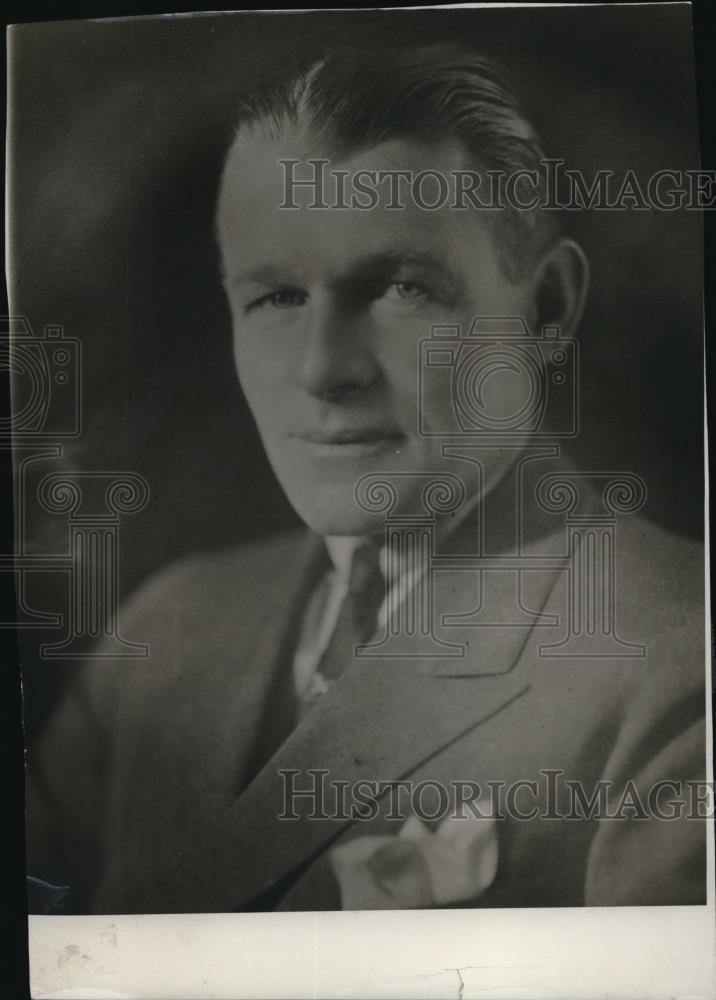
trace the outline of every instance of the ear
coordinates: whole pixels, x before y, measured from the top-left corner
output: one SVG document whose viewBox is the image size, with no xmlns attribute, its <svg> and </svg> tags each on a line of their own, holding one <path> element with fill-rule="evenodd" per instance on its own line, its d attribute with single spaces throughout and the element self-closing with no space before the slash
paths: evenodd
<svg viewBox="0 0 716 1000">
<path fill-rule="evenodd" d="M 572 336 L 580 324 L 589 283 L 589 264 L 582 248 L 572 239 L 562 238 L 549 249 L 533 273 L 532 300 L 534 304 L 534 329 L 539 330 L 545 325 L 559 325 L 563 336 Z"/>
</svg>

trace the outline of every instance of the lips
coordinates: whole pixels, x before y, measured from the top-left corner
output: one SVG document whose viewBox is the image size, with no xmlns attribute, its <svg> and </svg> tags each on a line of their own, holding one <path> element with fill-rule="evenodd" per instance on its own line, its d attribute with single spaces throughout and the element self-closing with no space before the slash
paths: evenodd
<svg viewBox="0 0 716 1000">
<path fill-rule="evenodd" d="M 299 438 L 312 444 L 325 445 L 340 445 L 365 444 L 402 439 L 403 434 L 391 428 L 371 427 L 348 427 L 332 430 L 311 430 L 306 432 L 290 434 L 290 436 Z"/>
</svg>

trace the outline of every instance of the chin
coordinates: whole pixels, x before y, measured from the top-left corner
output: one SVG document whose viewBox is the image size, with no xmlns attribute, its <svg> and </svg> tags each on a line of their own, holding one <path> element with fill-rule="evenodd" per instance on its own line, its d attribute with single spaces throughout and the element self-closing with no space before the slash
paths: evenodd
<svg viewBox="0 0 716 1000">
<path fill-rule="evenodd" d="M 361 536 L 381 534 L 384 529 L 384 519 L 379 516 L 356 512 L 348 513 L 344 510 L 334 510 L 314 507 L 308 508 L 294 505 L 299 516 L 312 531 L 324 536 Z"/>
<path fill-rule="evenodd" d="M 332 489 L 320 483 L 315 483 L 312 491 L 307 488 L 295 489 L 284 488 L 289 501 L 300 518 L 312 530 L 324 536 L 358 536 L 379 534 L 383 532 L 385 524 L 385 515 L 362 511 L 357 504 L 353 489 L 343 490 Z"/>
</svg>

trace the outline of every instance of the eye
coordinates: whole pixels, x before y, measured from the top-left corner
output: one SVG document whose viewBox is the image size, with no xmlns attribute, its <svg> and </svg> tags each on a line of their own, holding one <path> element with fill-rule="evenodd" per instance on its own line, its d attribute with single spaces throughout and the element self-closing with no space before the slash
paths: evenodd
<svg viewBox="0 0 716 1000">
<path fill-rule="evenodd" d="M 416 301 L 429 297 L 429 290 L 426 285 L 420 282 L 407 280 L 392 283 L 385 294 L 388 299 L 398 299 L 404 301 Z"/>
<path fill-rule="evenodd" d="M 270 308 L 278 310 L 286 310 L 304 305 L 308 296 L 304 293 L 294 289 L 279 289 L 279 290 L 269 293 L 249 304 L 248 309 L 263 308 Z"/>
</svg>

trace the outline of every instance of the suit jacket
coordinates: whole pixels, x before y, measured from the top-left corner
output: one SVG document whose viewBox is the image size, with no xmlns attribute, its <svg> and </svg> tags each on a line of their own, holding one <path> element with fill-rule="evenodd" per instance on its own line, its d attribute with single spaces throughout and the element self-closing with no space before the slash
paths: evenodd
<svg viewBox="0 0 716 1000">
<path fill-rule="evenodd" d="M 497 822 L 498 868 L 492 886 L 468 904 L 483 907 L 705 903 L 705 821 L 692 818 L 555 818 L 546 799 L 544 771 L 591 789 L 604 780 L 616 799 L 629 787 L 645 798 L 656 781 L 696 781 L 705 775 L 705 658 L 702 548 L 633 515 L 618 525 L 618 630 L 624 639 L 645 645 L 645 657 L 551 658 L 539 650 L 564 638 L 568 578 L 566 558 L 527 570 L 520 576 L 520 604 L 542 614 L 538 628 L 509 618 L 503 626 L 454 629 L 445 638 L 464 645 L 464 655 L 356 659 L 294 729 L 280 716 L 290 684 L 296 624 L 315 577 L 321 540 L 307 533 L 287 533 L 234 550 L 189 557 L 159 574 L 135 596 L 121 618 L 122 634 L 151 646 L 147 660 L 91 660 L 83 665 L 29 756 L 28 811 L 29 874 L 70 889 L 69 912 L 181 912 L 340 908 L 340 891 L 328 860 L 330 849 L 359 837 L 397 832 L 384 800 L 370 819 L 308 819 L 310 800 L 297 800 L 298 820 L 281 820 L 288 768 L 298 788 L 310 787 L 310 769 L 327 771 L 326 781 L 390 780 L 497 783 L 537 781 L 537 796 L 519 800 L 522 811 L 537 803 L 541 814 L 526 822 L 511 815 Z M 466 613 L 477 606 L 479 573 L 457 566 L 435 574 L 437 610 Z M 514 573 L 494 571 L 489 589 L 494 608 L 514 606 Z M 523 554 L 566 553 L 562 526 L 547 532 Z"/>
</svg>

